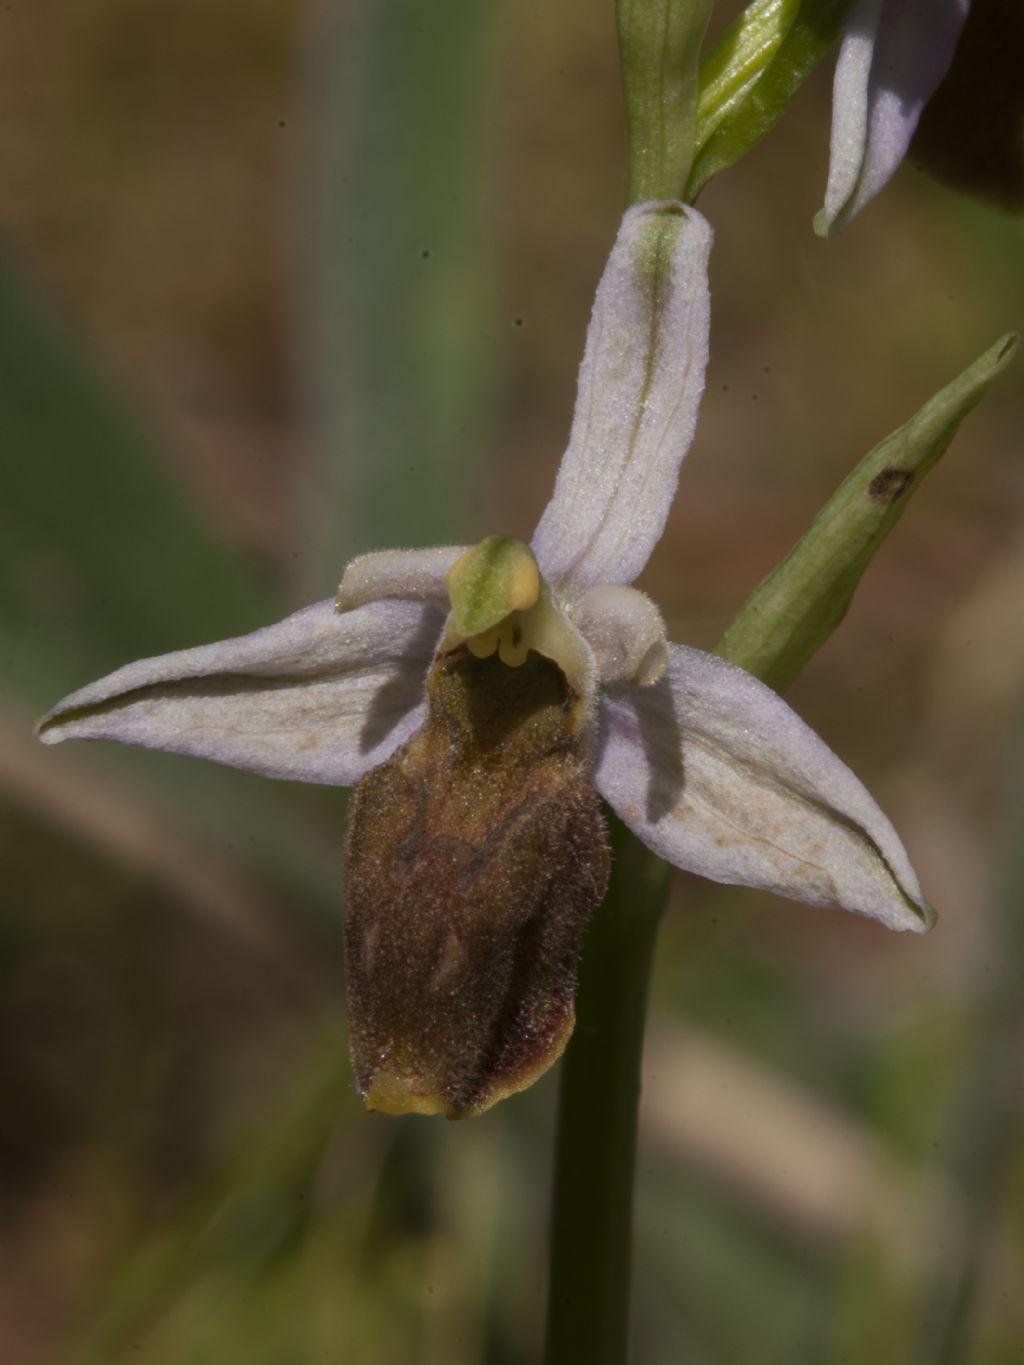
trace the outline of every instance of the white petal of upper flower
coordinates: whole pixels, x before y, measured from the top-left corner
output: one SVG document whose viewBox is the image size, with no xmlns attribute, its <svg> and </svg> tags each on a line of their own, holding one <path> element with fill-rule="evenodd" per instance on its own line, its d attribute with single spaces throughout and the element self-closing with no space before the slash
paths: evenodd
<svg viewBox="0 0 1024 1365">
<path fill-rule="evenodd" d="M 834 79 L 830 166 L 824 208 L 815 220 L 816 229 L 825 236 L 845 225 L 884 186 L 905 156 L 924 105 L 948 70 L 971 0 L 858 0 L 846 24 Z"/>
<path fill-rule="evenodd" d="M 447 573 L 451 567 L 467 550 L 461 545 L 408 550 L 389 550 L 369 553 L 358 557 L 347 565 L 336 595 L 336 606 L 339 611 L 347 611 L 375 600 L 393 598 L 430 602 L 447 611 L 448 607 Z"/>
<path fill-rule="evenodd" d="M 777 695 L 747 672 L 699 650 L 669 645 L 669 669 L 659 684 L 646 689 L 614 687 L 603 701 L 595 785 L 629 827 L 657 854 L 680 867 L 721 882 L 751 885 L 800 900 L 859 911 L 895 929 L 922 931 L 931 920 L 913 869 L 893 827 L 855 776 Z"/>
<path fill-rule="evenodd" d="M 341 615 L 325 600 L 251 634 L 132 663 L 66 697 L 38 725 L 41 740 L 50 744 L 69 738 L 105 739 L 205 758 L 272 777 L 349 786 L 390 754 L 423 723 L 423 680 L 444 621 L 443 611 L 421 603 L 383 600 Z"/>
<path fill-rule="evenodd" d="M 678 203 L 650 201 L 627 210 L 596 295 L 585 348 L 570 439 L 558 473 L 554 494 L 531 541 L 544 576 L 567 594 L 602 582 L 628 584 L 641 572 L 660 537 L 677 484 L 679 467 L 693 437 L 708 355 L 709 323 L 708 259 L 712 240 L 711 228 L 697 211 Z"/>
</svg>

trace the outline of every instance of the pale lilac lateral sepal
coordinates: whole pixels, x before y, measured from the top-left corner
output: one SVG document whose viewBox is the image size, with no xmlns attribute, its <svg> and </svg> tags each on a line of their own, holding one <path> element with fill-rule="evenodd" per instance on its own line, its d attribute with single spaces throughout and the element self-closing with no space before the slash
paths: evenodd
<svg viewBox="0 0 1024 1365">
<path fill-rule="evenodd" d="M 552 584 L 570 594 L 597 583 L 630 584 L 644 567 L 663 530 L 676 488 L 680 466 L 694 433 L 708 355 L 709 325 L 708 259 L 713 235 L 705 219 L 694 209 L 672 201 L 650 201 L 627 209 L 596 295 L 579 376 L 577 398 L 569 443 L 558 473 L 554 494 L 531 541 L 543 574 Z"/>
<path fill-rule="evenodd" d="M 657 854 L 679 867 L 717 881 L 754 886 L 813 904 L 843 907 L 877 919 L 892 929 L 923 931 L 931 919 L 913 869 L 893 827 L 855 775 L 777 695 L 745 671 L 701 651 L 670 644 L 668 671 L 659 683 L 650 688 L 611 688 L 603 701 L 595 785 L 622 820 Z"/>
<path fill-rule="evenodd" d="M 423 603 L 383 600 L 343 614 L 325 600 L 249 635 L 134 662 L 64 698 L 38 725 L 39 737 L 48 744 L 70 738 L 105 739 L 199 757 L 273 777 L 348 786 L 390 754 L 423 723 L 423 680 L 445 618 L 441 611 Z"/>
<path fill-rule="evenodd" d="M 847 22 L 835 71 L 829 172 L 824 207 L 815 220 L 816 230 L 826 237 L 847 224 L 888 181 L 905 156 L 925 103 L 948 70 L 971 0 L 859 0 Z"/>
</svg>

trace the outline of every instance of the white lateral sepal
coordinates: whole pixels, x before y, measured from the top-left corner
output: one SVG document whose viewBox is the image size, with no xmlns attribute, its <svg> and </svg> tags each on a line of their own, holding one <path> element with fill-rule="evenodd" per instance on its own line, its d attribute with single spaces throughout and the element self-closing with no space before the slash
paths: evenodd
<svg viewBox="0 0 1024 1365">
<path fill-rule="evenodd" d="M 654 688 L 612 688 L 600 703 L 601 739 L 594 783 L 622 820 L 653 850 L 672 864 L 717 881 L 748 885 L 814 904 L 843 907 L 874 918 L 893 929 L 923 931 L 932 918 L 906 853 L 893 828 L 860 781 L 773 691 L 744 671 L 702 651 L 670 645 L 668 673 Z"/>
<path fill-rule="evenodd" d="M 331 601 L 323 601 L 251 634 L 132 663 L 65 698 L 38 724 L 39 737 L 48 744 L 70 738 L 105 739 L 209 759 L 272 777 L 349 786 L 388 756 L 420 726 L 423 712 L 423 682 L 444 618 L 436 608 L 415 602 L 381 601 L 338 615 Z"/>
</svg>

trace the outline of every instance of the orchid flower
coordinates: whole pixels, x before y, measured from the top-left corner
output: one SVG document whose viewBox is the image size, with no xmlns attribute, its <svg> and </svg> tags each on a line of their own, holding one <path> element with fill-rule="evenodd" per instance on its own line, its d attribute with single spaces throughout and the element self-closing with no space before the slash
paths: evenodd
<svg viewBox="0 0 1024 1365">
<path fill-rule="evenodd" d="M 710 654 L 669 642 L 653 601 L 633 586 L 663 532 L 681 463 L 693 436 L 708 354 L 710 227 L 696 210 L 675 202 L 645 202 L 627 210 L 599 286 L 587 336 L 570 439 L 551 499 L 529 544 L 493 535 L 478 545 L 374 553 L 347 566 L 335 601 L 319 602 L 253 634 L 130 664 L 66 697 L 39 724 L 42 741 L 98 737 L 197 756 L 279 778 L 358 787 L 349 816 L 347 946 L 352 1050 L 358 1085 L 370 1109 L 464 1116 L 530 1083 L 558 1057 L 572 1028 L 576 965 L 582 931 L 606 888 L 608 855 L 599 795 L 648 847 L 677 868 L 821 905 L 853 909 L 899 931 L 926 929 L 930 915 L 910 862 L 893 828 L 856 777 L 775 693 L 748 673 Z"/>
<path fill-rule="evenodd" d="M 882 189 L 904 158 L 923 109 L 949 67 L 971 0 L 857 0 L 845 26 L 834 78 L 830 162 L 824 207 L 815 220 L 816 230 L 826 237 L 844 226 Z"/>
</svg>

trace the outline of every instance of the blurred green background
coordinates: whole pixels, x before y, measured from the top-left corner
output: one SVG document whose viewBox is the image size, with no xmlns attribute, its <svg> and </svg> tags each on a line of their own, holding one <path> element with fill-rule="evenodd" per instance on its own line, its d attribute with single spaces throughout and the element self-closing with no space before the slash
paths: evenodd
<svg viewBox="0 0 1024 1365">
<path fill-rule="evenodd" d="M 30 721 L 60 696 L 128 659 L 248 630 L 332 590 L 348 557 L 368 547 L 531 533 L 566 437 L 589 302 L 621 210 L 623 138 L 612 7 L 573 0 L 540 7 L 472 0 L 300 4 L 295 0 L 14 0 L 0 12 L 0 803 L 0 1363 L 495 1365 L 539 1359 L 555 1076 L 481 1119 L 461 1124 L 363 1115 L 352 1090 L 344 1042 L 340 858 L 345 796 L 150 754 L 35 744 Z M 942 920 L 928 939 L 902 940 L 869 923 L 679 876 L 658 954 L 641 1135 L 634 1334 L 637 1365 L 1007 1363 L 1024 1359 L 1024 1002 L 1024 746 L 1024 479 L 1021 380 L 1011 371 L 972 416 L 868 574 L 845 626 L 794 687 L 790 700 L 867 782 L 900 830 Z M 911 167 L 834 243 L 810 232 L 825 184 L 830 71 L 820 70 L 764 146 L 709 187 L 700 204 L 714 223 L 712 360 L 700 428 L 668 530 L 642 582 L 662 605 L 674 638 L 709 648 L 751 588 L 780 558 L 856 459 L 1024 314 L 1023 226 L 936 188 Z"/>
</svg>

